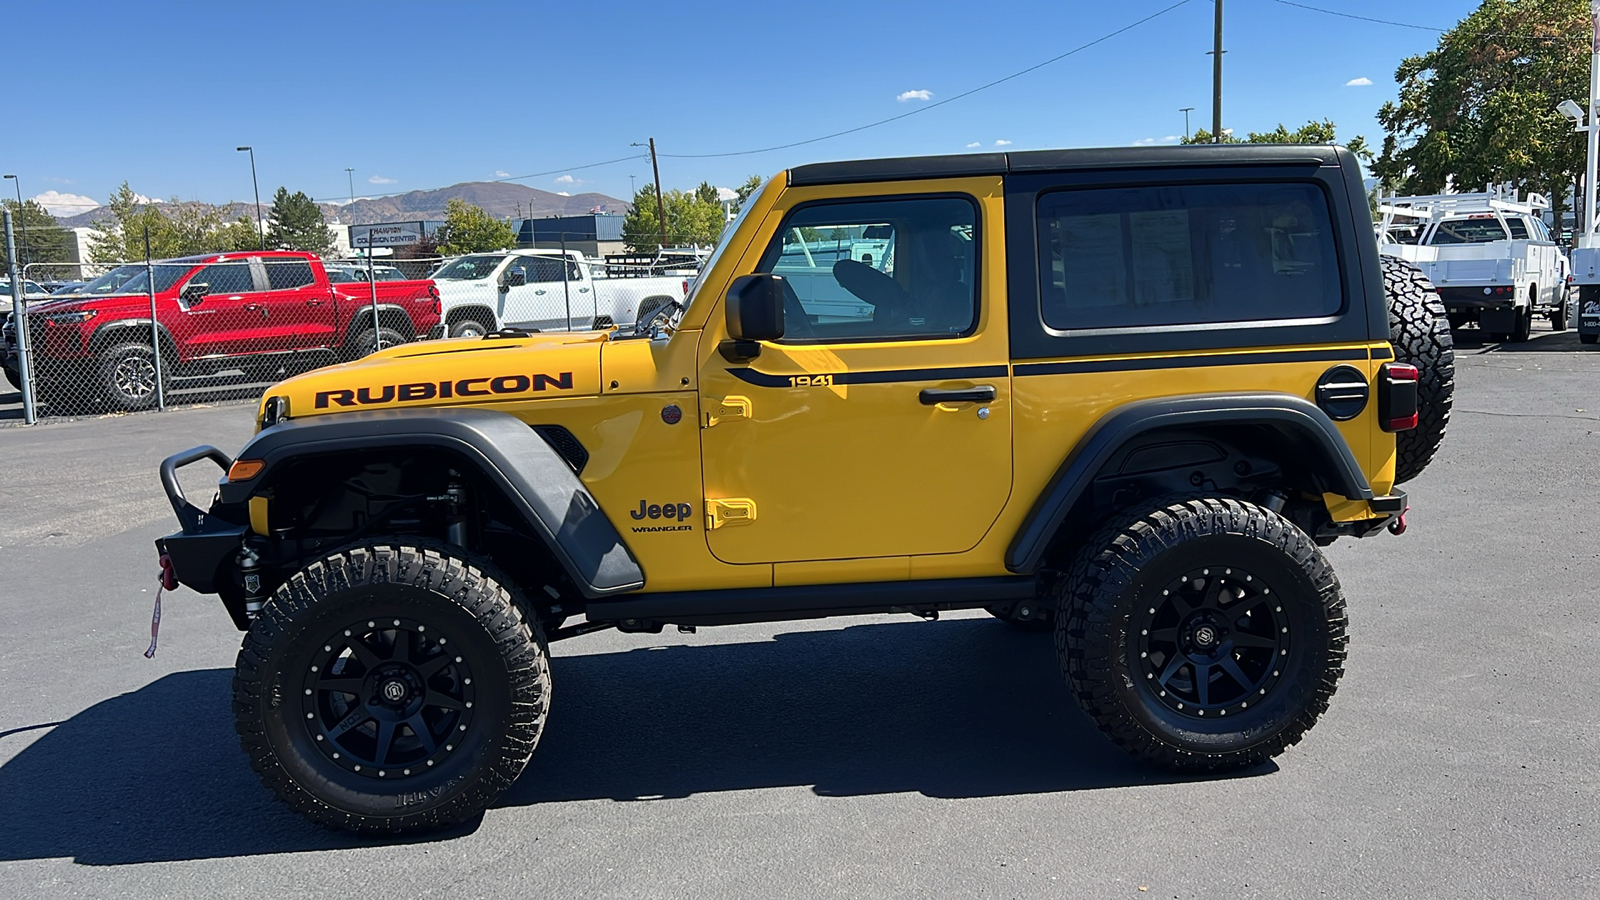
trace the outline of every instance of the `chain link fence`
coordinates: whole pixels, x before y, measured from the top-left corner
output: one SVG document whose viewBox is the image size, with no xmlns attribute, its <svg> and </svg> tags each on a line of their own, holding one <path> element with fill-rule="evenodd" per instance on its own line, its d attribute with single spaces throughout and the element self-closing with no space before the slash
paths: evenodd
<svg viewBox="0 0 1600 900">
<path fill-rule="evenodd" d="M 162 260 L 87 263 L 30 261 L 17 268 L 17 285 L 5 284 L 0 332 L 0 368 L 15 394 L 0 393 L 0 418 L 93 415 L 258 397 L 274 382 L 326 365 L 358 359 L 377 350 L 414 341 L 478 336 L 507 329 L 531 333 L 629 327 L 676 310 L 709 250 L 692 249 L 598 259 L 559 249 L 513 249 L 450 257 L 335 260 L 292 251 L 249 251 Z M 12 403 L 26 407 L 20 416 L 7 414 Z"/>
</svg>

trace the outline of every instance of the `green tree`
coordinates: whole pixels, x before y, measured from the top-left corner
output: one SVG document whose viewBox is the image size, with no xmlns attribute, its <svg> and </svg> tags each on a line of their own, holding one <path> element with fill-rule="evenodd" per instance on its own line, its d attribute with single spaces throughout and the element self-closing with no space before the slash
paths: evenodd
<svg viewBox="0 0 1600 900">
<path fill-rule="evenodd" d="M 225 209 L 203 203 L 172 200 L 166 203 L 144 202 L 125 181 L 111 196 L 107 205 L 108 216 L 96 224 L 94 243 L 90 253 L 92 262 L 107 263 L 145 259 L 147 235 L 150 256 L 157 259 L 252 249 L 260 245 L 255 223 L 245 217 L 229 222 Z"/>
<path fill-rule="evenodd" d="M 1486 184 L 1505 183 L 1547 194 L 1558 222 L 1568 190 L 1584 166 L 1584 143 L 1555 108 L 1562 99 L 1587 97 L 1589 70 L 1589 5 L 1583 0 L 1483 0 L 1480 7 L 1440 37 L 1436 49 L 1403 60 L 1394 75 L 1400 87 L 1398 100 L 1384 104 L 1377 115 L 1386 132 L 1380 157 L 1372 169 L 1387 189 L 1410 194 L 1443 191 L 1448 181 L 1470 190 Z"/>
<path fill-rule="evenodd" d="M 1281 123 L 1271 132 L 1249 132 L 1245 140 L 1241 141 L 1230 131 L 1224 133 L 1219 143 L 1295 144 L 1300 143 L 1330 144 L 1337 143 L 1335 124 L 1331 120 L 1311 121 L 1292 132 Z M 1344 145 L 1363 162 L 1372 162 L 1373 153 L 1362 136 L 1357 135 Z M 1188 144 L 1213 144 L 1212 134 L 1202 127 L 1182 142 Z"/>
<path fill-rule="evenodd" d="M 309 196 L 300 191 L 290 193 L 281 185 L 277 190 L 268 218 L 269 222 L 266 238 L 269 247 L 297 250 L 325 255 L 333 248 L 333 235 L 325 224 L 323 214 Z"/>
<path fill-rule="evenodd" d="M 72 260 L 74 239 L 71 231 L 61 226 L 54 217 L 35 200 L 24 200 L 20 207 L 15 200 L 0 200 L 0 207 L 11 212 L 13 218 L 14 240 L 17 246 L 19 268 L 29 266 L 23 276 L 34 280 L 75 277 L 77 273 L 76 266 L 57 266 L 41 267 L 35 264 L 66 262 Z M 10 258 L 6 253 L 4 243 L 0 239 L 0 273 L 9 271 Z M 9 303 L 9 298 L 0 298 L 0 303 Z"/>
<path fill-rule="evenodd" d="M 663 197 L 667 218 L 667 240 L 670 245 L 715 244 L 725 224 L 725 214 L 715 186 L 703 181 L 694 191 L 668 190 Z M 660 225 L 654 185 L 648 183 L 634 195 L 632 206 L 623 223 L 623 236 L 631 251 L 639 253 L 655 253 L 660 247 Z"/>
<path fill-rule="evenodd" d="M 734 207 L 735 213 L 742 208 L 744 203 L 764 184 L 766 179 L 759 175 L 751 175 L 736 191 L 738 197 Z"/>
<path fill-rule="evenodd" d="M 437 237 L 440 253 L 449 256 L 505 249 L 516 244 L 516 231 L 509 223 L 494 219 L 483 209 L 458 198 L 448 200 L 444 225 L 438 230 Z"/>
</svg>

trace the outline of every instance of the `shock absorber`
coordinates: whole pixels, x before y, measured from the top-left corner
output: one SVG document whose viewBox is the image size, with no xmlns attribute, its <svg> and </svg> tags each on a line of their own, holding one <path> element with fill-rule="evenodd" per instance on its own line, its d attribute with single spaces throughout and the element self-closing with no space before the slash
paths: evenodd
<svg viewBox="0 0 1600 900">
<path fill-rule="evenodd" d="M 444 496 L 446 504 L 446 537 L 448 542 L 454 546 L 465 547 L 467 542 L 466 490 L 458 483 L 452 482 L 447 489 Z"/>
<path fill-rule="evenodd" d="M 244 588 L 245 611 L 247 618 L 252 620 L 257 618 L 264 604 L 265 598 L 261 574 L 260 556 L 254 548 L 246 546 L 239 553 L 238 564 Z"/>
</svg>

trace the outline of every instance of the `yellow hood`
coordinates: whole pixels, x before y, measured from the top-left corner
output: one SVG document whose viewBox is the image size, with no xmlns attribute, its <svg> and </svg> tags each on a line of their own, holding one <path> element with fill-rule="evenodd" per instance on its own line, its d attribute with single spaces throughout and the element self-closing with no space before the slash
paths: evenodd
<svg viewBox="0 0 1600 900">
<path fill-rule="evenodd" d="M 526 338 L 478 338 L 412 343 L 386 349 L 353 362 L 324 368 L 277 383 L 264 394 L 263 405 L 274 396 L 288 399 L 288 415 L 295 418 L 328 413 L 378 409 L 474 405 L 600 394 L 600 349 L 608 337 L 604 332 L 533 335 Z"/>
</svg>

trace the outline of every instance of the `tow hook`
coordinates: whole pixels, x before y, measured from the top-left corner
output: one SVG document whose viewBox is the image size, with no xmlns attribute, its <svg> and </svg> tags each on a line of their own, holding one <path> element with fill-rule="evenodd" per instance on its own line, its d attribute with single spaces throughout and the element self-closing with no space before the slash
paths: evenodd
<svg viewBox="0 0 1600 900">
<path fill-rule="evenodd" d="M 1393 520 L 1389 523 L 1387 527 L 1390 533 L 1397 536 L 1404 534 L 1408 527 L 1406 520 L 1406 516 L 1409 511 L 1409 506 Z"/>
<path fill-rule="evenodd" d="M 170 591 L 175 590 L 178 586 L 174 568 L 170 555 L 162 554 L 159 559 L 160 571 L 159 579 L 161 588 Z"/>
</svg>

